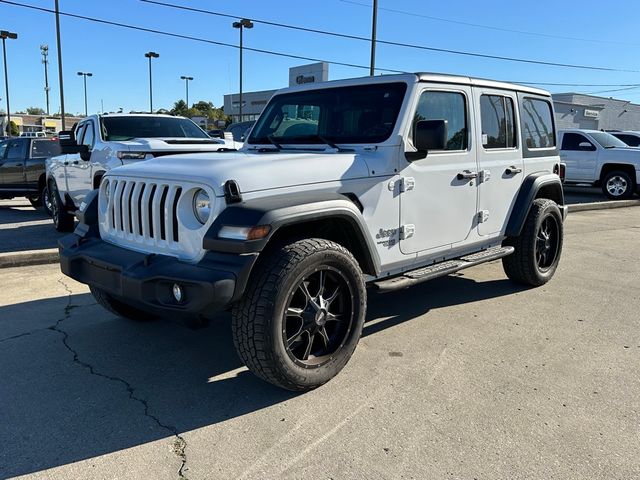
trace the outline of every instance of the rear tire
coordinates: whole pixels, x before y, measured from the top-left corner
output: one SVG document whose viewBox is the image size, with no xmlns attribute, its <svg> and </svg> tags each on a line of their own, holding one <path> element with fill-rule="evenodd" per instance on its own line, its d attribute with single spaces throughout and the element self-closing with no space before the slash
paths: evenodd
<svg viewBox="0 0 640 480">
<path fill-rule="evenodd" d="M 364 277 L 357 262 L 348 250 L 336 243 L 322 239 L 304 239 L 287 244 L 270 252 L 265 261 L 253 273 L 242 299 L 232 309 L 233 338 L 238 355 L 252 372 L 262 379 L 287 390 L 298 391 L 310 390 L 324 384 L 340 372 L 352 356 L 361 335 L 366 311 L 366 294 Z"/>
<path fill-rule="evenodd" d="M 61 199 L 56 185 L 54 181 L 51 181 L 49 185 L 49 190 L 51 198 L 51 214 L 56 230 L 60 232 L 71 232 L 74 228 L 74 216 L 68 212 L 67 212 Z"/>
<path fill-rule="evenodd" d="M 503 244 L 515 247 L 514 253 L 502 259 L 503 267 L 508 278 L 516 282 L 531 286 L 540 286 L 548 282 L 553 276 L 556 270 L 561 256 L 563 241 L 563 225 L 560 210 L 554 201 L 547 199 L 536 199 L 533 203 L 522 230 L 521 234 L 517 237 L 507 239 Z"/>
<path fill-rule="evenodd" d="M 49 191 L 49 187 L 45 186 L 41 194 L 42 203 L 42 207 L 44 211 L 47 215 L 52 216 L 52 211 L 51 196 Z"/>
<path fill-rule="evenodd" d="M 628 199 L 633 196 L 635 188 L 635 183 L 629 174 L 623 171 L 613 171 L 606 174 L 602 182 L 602 189 L 604 194 L 610 199 L 615 200 Z"/>
<path fill-rule="evenodd" d="M 117 316 L 131 320 L 142 322 L 154 320 L 157 317 L 148 312 L 134 308 L 119 301 L 98 287 L 90 286 L 90 290 L 97 303 L 111 313 Z"/>
</svg>

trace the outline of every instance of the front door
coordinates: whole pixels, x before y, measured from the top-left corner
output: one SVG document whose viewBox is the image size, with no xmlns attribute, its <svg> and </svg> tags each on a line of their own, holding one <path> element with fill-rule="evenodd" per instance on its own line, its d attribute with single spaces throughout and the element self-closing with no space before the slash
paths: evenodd
<svg viewBox="0 0 640 480">
<path fill-rule="evenodd" d="M 579 182 L 581 181 L 592 182 L 595 175 L 598 153 L 596 145 L 588 138 L 581 133 L 573 132 L 565 132 L 562 139 L 560 154 L 561 161 L 566 165 L 566 180 L 570 182 Z"/>
<path fill-rule="evenodd" d="M 445 120 L 447 124 L 447 143 L 444 150 L 430 151 L 425 158 L 413 161 L 406 161 L 399 175 L 404 178 L 405 191 L 400 194 L 401 219 L 404 235 L 400 242 L 401 251 L 405 254 L 423 253 L 428 254 L 450 249 L 453 244 L 467 240 L 473 228 L 477 210 L 477 189 L 475 176 L 477 172 L 476 149 L 469 135 L 473 130 L 472 100 L 471 87 L 441 88 L 429 86 L 420 95 L 415 111 L 413 124 L 409 133 L 409 142 L 412 142 L 415 125 L 419 120 Z"/>
<path fill-rule="evenodd" d="M 88 193 L 93 189 L 93 181 L 91 173 L 91 164 L 90 160 L 81 158 L 80 154 L 68 155 L 67 176 L 67 180 L 69 193 L 76 207 L 79 207 Z M 78 126 L 76 140 L 79 145 L 86 145 L 90 153 L 94 145 L 95 135 L 95 130 L 93 121 L 90 120 Z"/>
<path fill-rule="evenodd" d="M 478 138 L 479 192 L 478 234 L 482 236 L 497 235 L 504 231 L 511 211 L 524 177 L 524 166 L 521 146 L 518 141 L 517 128 L 519 124 L 516 114 L 517 97 L 515 93 L 476 88 L 474 92 L 474 102 L 476 110 L 480 112 L 480 123 L 476 128 L 476 138 Z"/>
<path fill-rule="evenodd" d="M 0 178 L 3 188 L 12 189 L 23 188 L 25 182 L 24 169 L 27 152 L 28 139 L 24 138 L 14 138 L 8 140 L 6 144 L 6 151 L 3 158 L 0 157 Z"/>
</svg>

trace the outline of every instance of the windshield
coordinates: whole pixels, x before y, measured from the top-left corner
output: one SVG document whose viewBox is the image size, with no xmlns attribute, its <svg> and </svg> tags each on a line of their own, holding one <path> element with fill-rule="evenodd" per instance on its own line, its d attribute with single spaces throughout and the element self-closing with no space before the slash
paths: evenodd
<svg viewBox="0 0 640 480">
<path fill-rule="evenodd" d="M 389 138 L 394 128 L 407 87 L 406 83 L 388 83 L 312 90 L 279 95 L 273 98 L 257 122 L 249 137 L 248 144 L 326 144 L 328 140 L 333 143 L 353 144 L 382 142 Z"/>
<path fill-rule="evenodd" d="M 627 147 L 629 146 L 619 139 L 609 133 L 605 132 L 595 132 L 590 134 L 603 148 Z"/>
<path fill-rule="evenodd" d="M 184 118 L 168 117 L 140 116 L 139 115 L 128 117 L 101 117 L 102 133 L 104 141 L 123 141 L 135 138 L 194 138 L 211 139 L 208 135 L 192 121 Z"/>
</svg>

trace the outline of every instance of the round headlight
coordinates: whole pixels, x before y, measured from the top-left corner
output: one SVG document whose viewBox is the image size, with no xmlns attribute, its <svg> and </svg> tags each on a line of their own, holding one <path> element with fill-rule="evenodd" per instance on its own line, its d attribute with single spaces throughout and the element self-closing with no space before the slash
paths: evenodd
<svg viewBox="0 0 640 480">
<path fill-rule="evenodd" d="M 194 195 L 193 206 L 194 213 L 198 221 L 204 225 L 208 220 L 211 214 L 211 203 L 210 198 L 207 192 L 203 189 L 199 189 Z"/>
</svg>

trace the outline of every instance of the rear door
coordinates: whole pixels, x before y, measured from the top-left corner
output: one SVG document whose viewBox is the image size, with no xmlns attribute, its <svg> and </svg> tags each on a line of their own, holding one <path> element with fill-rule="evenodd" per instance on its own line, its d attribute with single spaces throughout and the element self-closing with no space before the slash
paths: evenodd
<svg viewBox="0 0 640 480">
<path fill-rule="evenodd" d="M 31 140 L 28 157 L 26 161 L 25 170 L 26 182 L 30 187 L 37 188 L 40 177 L 45 173 L 45 165 L 46 159 L 55 156 L 60 155 L 60 150 L 59 143 L 56 139 L 40 138 Z"/>
<path fill-rule="evenodd" d="M 0 160 L 0 179 L 4 188 L 23 188 L 25 181 L 24 169 L 27 152 L 27 145 L 29 140 L 25 138 L 14 138 L 8 140 L 4 159 Z"/>
<path fill-rule="evenodd" d="M 571 182 L 592 182 L 594 179 L 598 156 L 598 150 L 596 144 L 584 135 L 576 132 L 564 132 L 562 139 L 560 154 L 561 161 L 566 164 L 566 169 L 565 180 Z"/>
<path fill-rule="evenodd" d="M 478 179 L 479 191 L 479 210 L 477 227 L 479 235 L 486 236 L 496 235 L 504 230 L 518 192 L 524 177 L 522 149 L 518 141 L 517 126 L 519 122 L 516 109 L 517 101 L 517 94 L 513 92 L 479 88 L 474 88 L 474 99 L 476 111 L 480 112 L 480 123 L 477 128 L 479 175 Z"/>
</svg>

